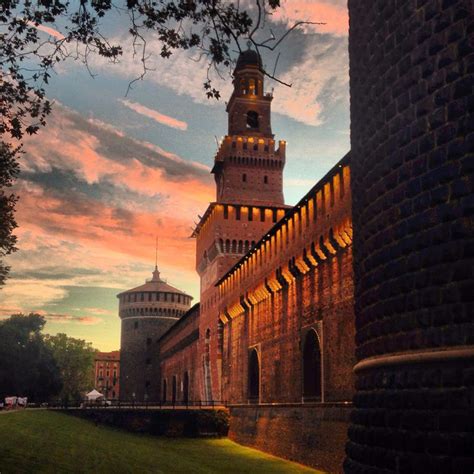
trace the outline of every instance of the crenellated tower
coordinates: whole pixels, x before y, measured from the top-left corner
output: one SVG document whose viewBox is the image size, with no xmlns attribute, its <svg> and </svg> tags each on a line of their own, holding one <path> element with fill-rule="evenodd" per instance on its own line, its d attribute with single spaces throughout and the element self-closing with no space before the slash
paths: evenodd
<svg viewBox="0 0 474 474">
<path fill-rule="evenodd" d="M 276 144 L 271 126 L 271 109 L 272 95 L 264 92 L 264 79 L 260 55 L 250 49 L 240 54 L 234 72 L 234 89 L 227 106 L 228 120 L 228 133 L 220 144 L 212 171 L 216 182 L 216 201 L 211 203 L 192 234 L 196 239 L 196 268 L 201 279 L 200 334 L 202 361 L 203 385 L 200 389 L 202 398 L 208 400 L 220 400 L 220 363 L 223 344 L 216 307 L 218 299 L 215 283 L 279 220 L 283 217 L 288 207 L 284 203 L 282 178 L 285 161 L 286 142 L 281 141 Z"/>
<path fill-rule="evenodd" d="M 162 279 L 156 265 L 152 274 L 152 278 L 139 286 L 121 293 L 117 295 L 119 302 L 119 314 L 121 321 L 121 360 L 120 383 L 120 398 L 125 401 L 135 401 L 140 402 L 149 401 L 156 402 L 160 400 L 160 385 L 159 362 L 157 358 L 160 337 L 184 315 L 191 305 L 192 297 L 172 286 Z"/>
<path fill-rule="evenodd" d="M 234 73 L 234 89 L 226 110 L 228 114 L 228 133 L 222 142 L 215 159 L 215 164 L 212 172 L 215 176 L 218 202 L 240 203 L 252 205 L 282 205 L 284 201 L 282 186 L 282 177 L 285 160 L 285 141 L 280 141 L 276 150 L 271 125 L 271 111 L 272 93 L 264 93 L 264 77 L 261 66 L 261 60 L 257 52 L 248 49 L 240 55 Z"/>
</svg>

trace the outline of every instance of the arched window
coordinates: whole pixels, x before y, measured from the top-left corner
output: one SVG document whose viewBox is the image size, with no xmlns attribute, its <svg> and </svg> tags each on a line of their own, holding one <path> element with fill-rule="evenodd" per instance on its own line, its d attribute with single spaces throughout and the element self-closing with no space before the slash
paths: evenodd
<svg viewBox="0 0 474 474">
<path fill-rule="evenodd" d="M 172 401 L 173 405 L 175 404 L 176 400 L 177 387 L 177 383 L 176 376 L 173 376 L 172 383 Z"/>
<path fill-rule="evenodd" d="M 185 372 L 183 378 L 183 401 L 186 405 L 188 403 L 189 399 L 189 376 L 188 372 Z"/>
<path fill-rule="evenodd" d="M 167 399 L 167 383 L 166 379 L 163 379 L 162 394 L 162 402 L 165 403 L 166 403 Z"/>
<path fill-rule="evenodd" d="M 247 128 L 250 129 L 258 129 L 259 127 L 259 116 L 257 112 L 253 111 L 248 111 L 247 114 Z"/>
<path fill-rule="evenodd" d="M 307 332 L 305 337 L 303 349 L 303 396 L 315 399 L 321 399 L 321 356 L 320 345 L 318 337 L 314 329 Z"/>
<path fill-rule="evenodd" d="M 256 90 L 256 83 L 255 79 L 249 79 L 249 94 L 256 95 L 257 91 Z"/>
<path fill-rule="evenodd" d="M 256 349 L 252 349 L 249 354 L 248 371 L 248 397 L 250 401 L 258 402 L 260 394 L 260 375 L 258 354 Z"/>
</svg>

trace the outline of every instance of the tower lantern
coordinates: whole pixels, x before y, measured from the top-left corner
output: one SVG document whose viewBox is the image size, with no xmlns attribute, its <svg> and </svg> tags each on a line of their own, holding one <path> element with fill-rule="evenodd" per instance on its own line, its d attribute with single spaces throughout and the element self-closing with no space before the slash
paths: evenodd
<svg viewBox="0 0 474 474">
<path fill-rule="evenodd" d="M 240 54 L 234 72 L 234 81 L 233 79 L 234 90 L 228 104 L 227 109 L 229 120 L 229 134 L 236 134 L 266 137 L 273 137 L 271 128 L 270 109 L 272 98 L 271 94 L 264 94 L 264 75 L 262 69 L 262 63 L 260 55 L 254 50 L 249 49 Z"/>
</svg>

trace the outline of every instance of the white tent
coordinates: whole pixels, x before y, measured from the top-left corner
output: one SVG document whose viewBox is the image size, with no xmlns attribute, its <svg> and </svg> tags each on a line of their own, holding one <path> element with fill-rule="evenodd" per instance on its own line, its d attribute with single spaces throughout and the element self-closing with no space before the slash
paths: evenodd
<svg viewBox="0 0 474 474">
<path fill-rule="evenodd" d="M 86 396 L 87 400 L 92 401 L 94 401 L 102 397 L 104 397 L 104 395 L 94 389 L 90 392 L 86 394 Z"/>
</svg>

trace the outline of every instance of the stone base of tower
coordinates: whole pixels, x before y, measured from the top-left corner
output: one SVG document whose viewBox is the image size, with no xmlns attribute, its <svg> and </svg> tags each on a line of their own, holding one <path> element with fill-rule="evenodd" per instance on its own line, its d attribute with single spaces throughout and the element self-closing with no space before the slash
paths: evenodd
<svg viewBox="0 0 474 474">
<path fill-rule="evenodd" d="M 314 405 L 310 404 L 289 404 L 230 406 L 230 426 L 229 437 L 239 443 L 297 462 L 331 473 L 337 473 L 342 472 L 345 444 L 347 440 L 347 433 L 351 408 L 350 404 L 327 403 Z"/>
</svg>

